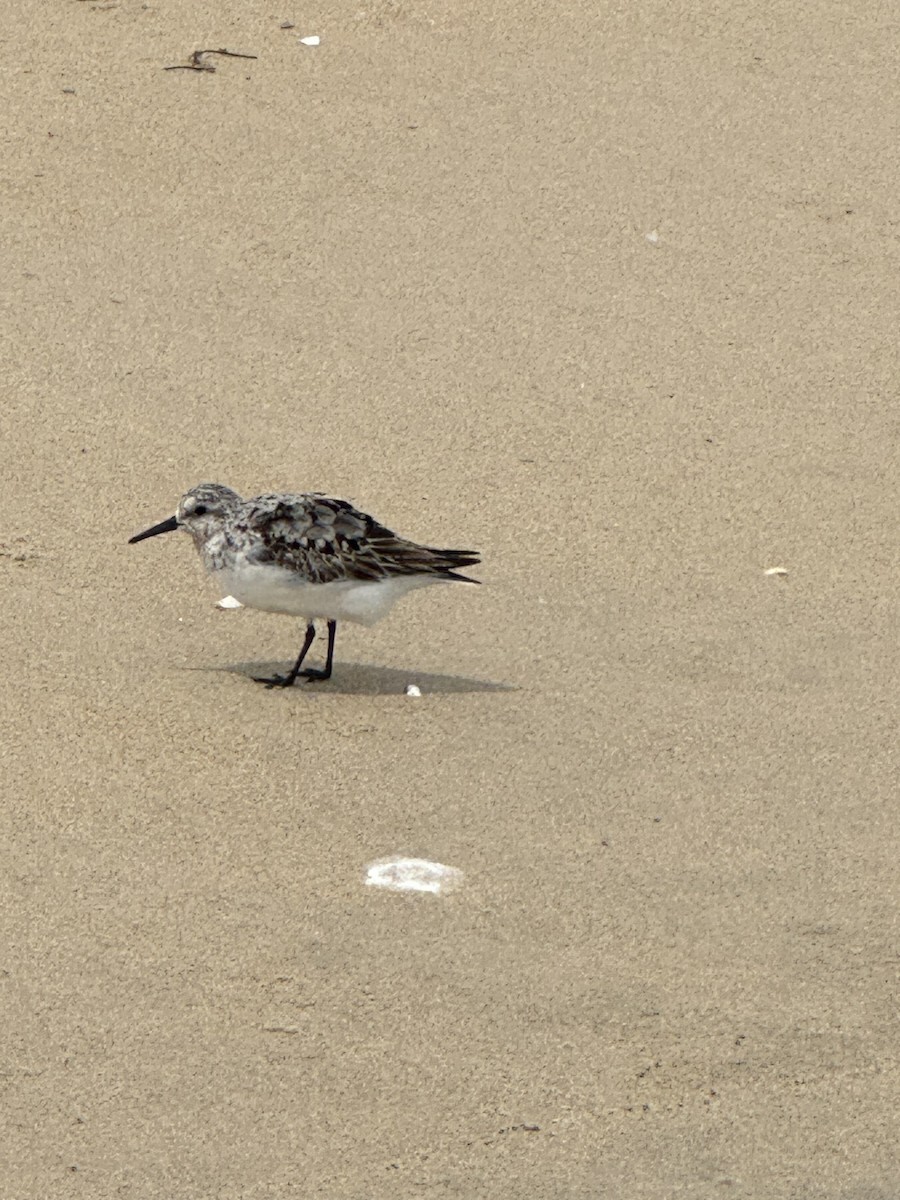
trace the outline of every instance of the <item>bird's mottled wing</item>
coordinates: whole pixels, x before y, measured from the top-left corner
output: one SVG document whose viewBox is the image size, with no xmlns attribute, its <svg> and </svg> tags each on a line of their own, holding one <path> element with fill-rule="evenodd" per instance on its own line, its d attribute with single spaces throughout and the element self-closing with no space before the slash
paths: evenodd
<svg viewBox="0 0 900 1200">
<path fill-rule="evenodd" d="M 277 564 L 316 584 L 342 580 L 377 581 L 392 575 L 427 574 L 446 576 L 456 567 L 469 565 L 478 559 L 468 552 L 435 550 L 404 540 L 346 501 L 316 494 L 297 495 L 265 495 L 248 502 L 236 528 L 250 534 L 253 542 L 252 558 L 257 562 Z"/>
</svg>

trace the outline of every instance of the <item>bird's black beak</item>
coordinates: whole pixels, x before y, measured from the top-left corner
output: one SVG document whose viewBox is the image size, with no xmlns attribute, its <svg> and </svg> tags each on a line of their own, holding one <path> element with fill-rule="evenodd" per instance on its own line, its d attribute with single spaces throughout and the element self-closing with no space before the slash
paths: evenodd
<svg viewBox="0 0 900 1200">
<path fill-rule="evenodd" d="M 130 538 L 128 544 L 133 544 L 141 541 L 145 539 L 169 532 L 174 531 L 178 528 L 178 522 L 174 516 Z"/>
</svg>

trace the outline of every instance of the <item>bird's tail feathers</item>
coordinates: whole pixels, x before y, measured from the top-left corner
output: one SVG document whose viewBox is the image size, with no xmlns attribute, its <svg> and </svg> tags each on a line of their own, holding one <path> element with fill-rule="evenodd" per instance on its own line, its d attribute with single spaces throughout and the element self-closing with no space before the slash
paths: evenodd
<svg viewBox="0 0 900 1200">
<path fill-rule="evenodd" d="M 435 564 L 442 572 L 446 578 L 459 581 L 476 584 L 480 582 L 465 575 L 458 573 L 459 568 L 475 566 L 479 564 L 481 560 L 477 552 L 469 550 L 446 550 L 433 550 Z"/>
</svg>

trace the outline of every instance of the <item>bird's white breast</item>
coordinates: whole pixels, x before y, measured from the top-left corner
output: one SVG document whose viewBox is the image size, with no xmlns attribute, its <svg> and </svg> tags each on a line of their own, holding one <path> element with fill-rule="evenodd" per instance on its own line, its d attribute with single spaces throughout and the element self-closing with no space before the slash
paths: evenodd
<svg viewBox="0 0 900 1200">
<path fill-rule="evenodd" d="M 394 603 L 409 591 L 432 583 L 445 582 L 438 577 L 410 575 L 391 576 L 377 581 L 344 580 L 324 583 L 308 583 L 292 571 L 274 565 L 245 562 L 211 572 L 223 596 L 232 596 L 246 606 L 270 612 L 313 619 L 347 620 L 366 625 L 374 624 L 388 613 Z"/>
</svg>

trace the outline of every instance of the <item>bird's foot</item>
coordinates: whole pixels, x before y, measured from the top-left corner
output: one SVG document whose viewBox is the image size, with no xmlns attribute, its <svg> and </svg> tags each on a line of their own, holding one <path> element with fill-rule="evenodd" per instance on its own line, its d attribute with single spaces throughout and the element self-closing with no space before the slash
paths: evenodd
<svg viewBox="0 0 900 1200">
<path fill-rule="evenodd" d="M 310 682 L 322 682 L 331 678 L 332 671 L 321 669 L 309 668 L 300 672 L 300 675 L 306 680 Z"/>
<path fill-rule="evenodd" d="M 272 677 L 253 677 L 254 681 L 265 685 L 268 691 L 274 688 L 285 688 L 293 686 L 297 677 L 290 674 L 286 676 L 276 675 Z"/>
</svg>

